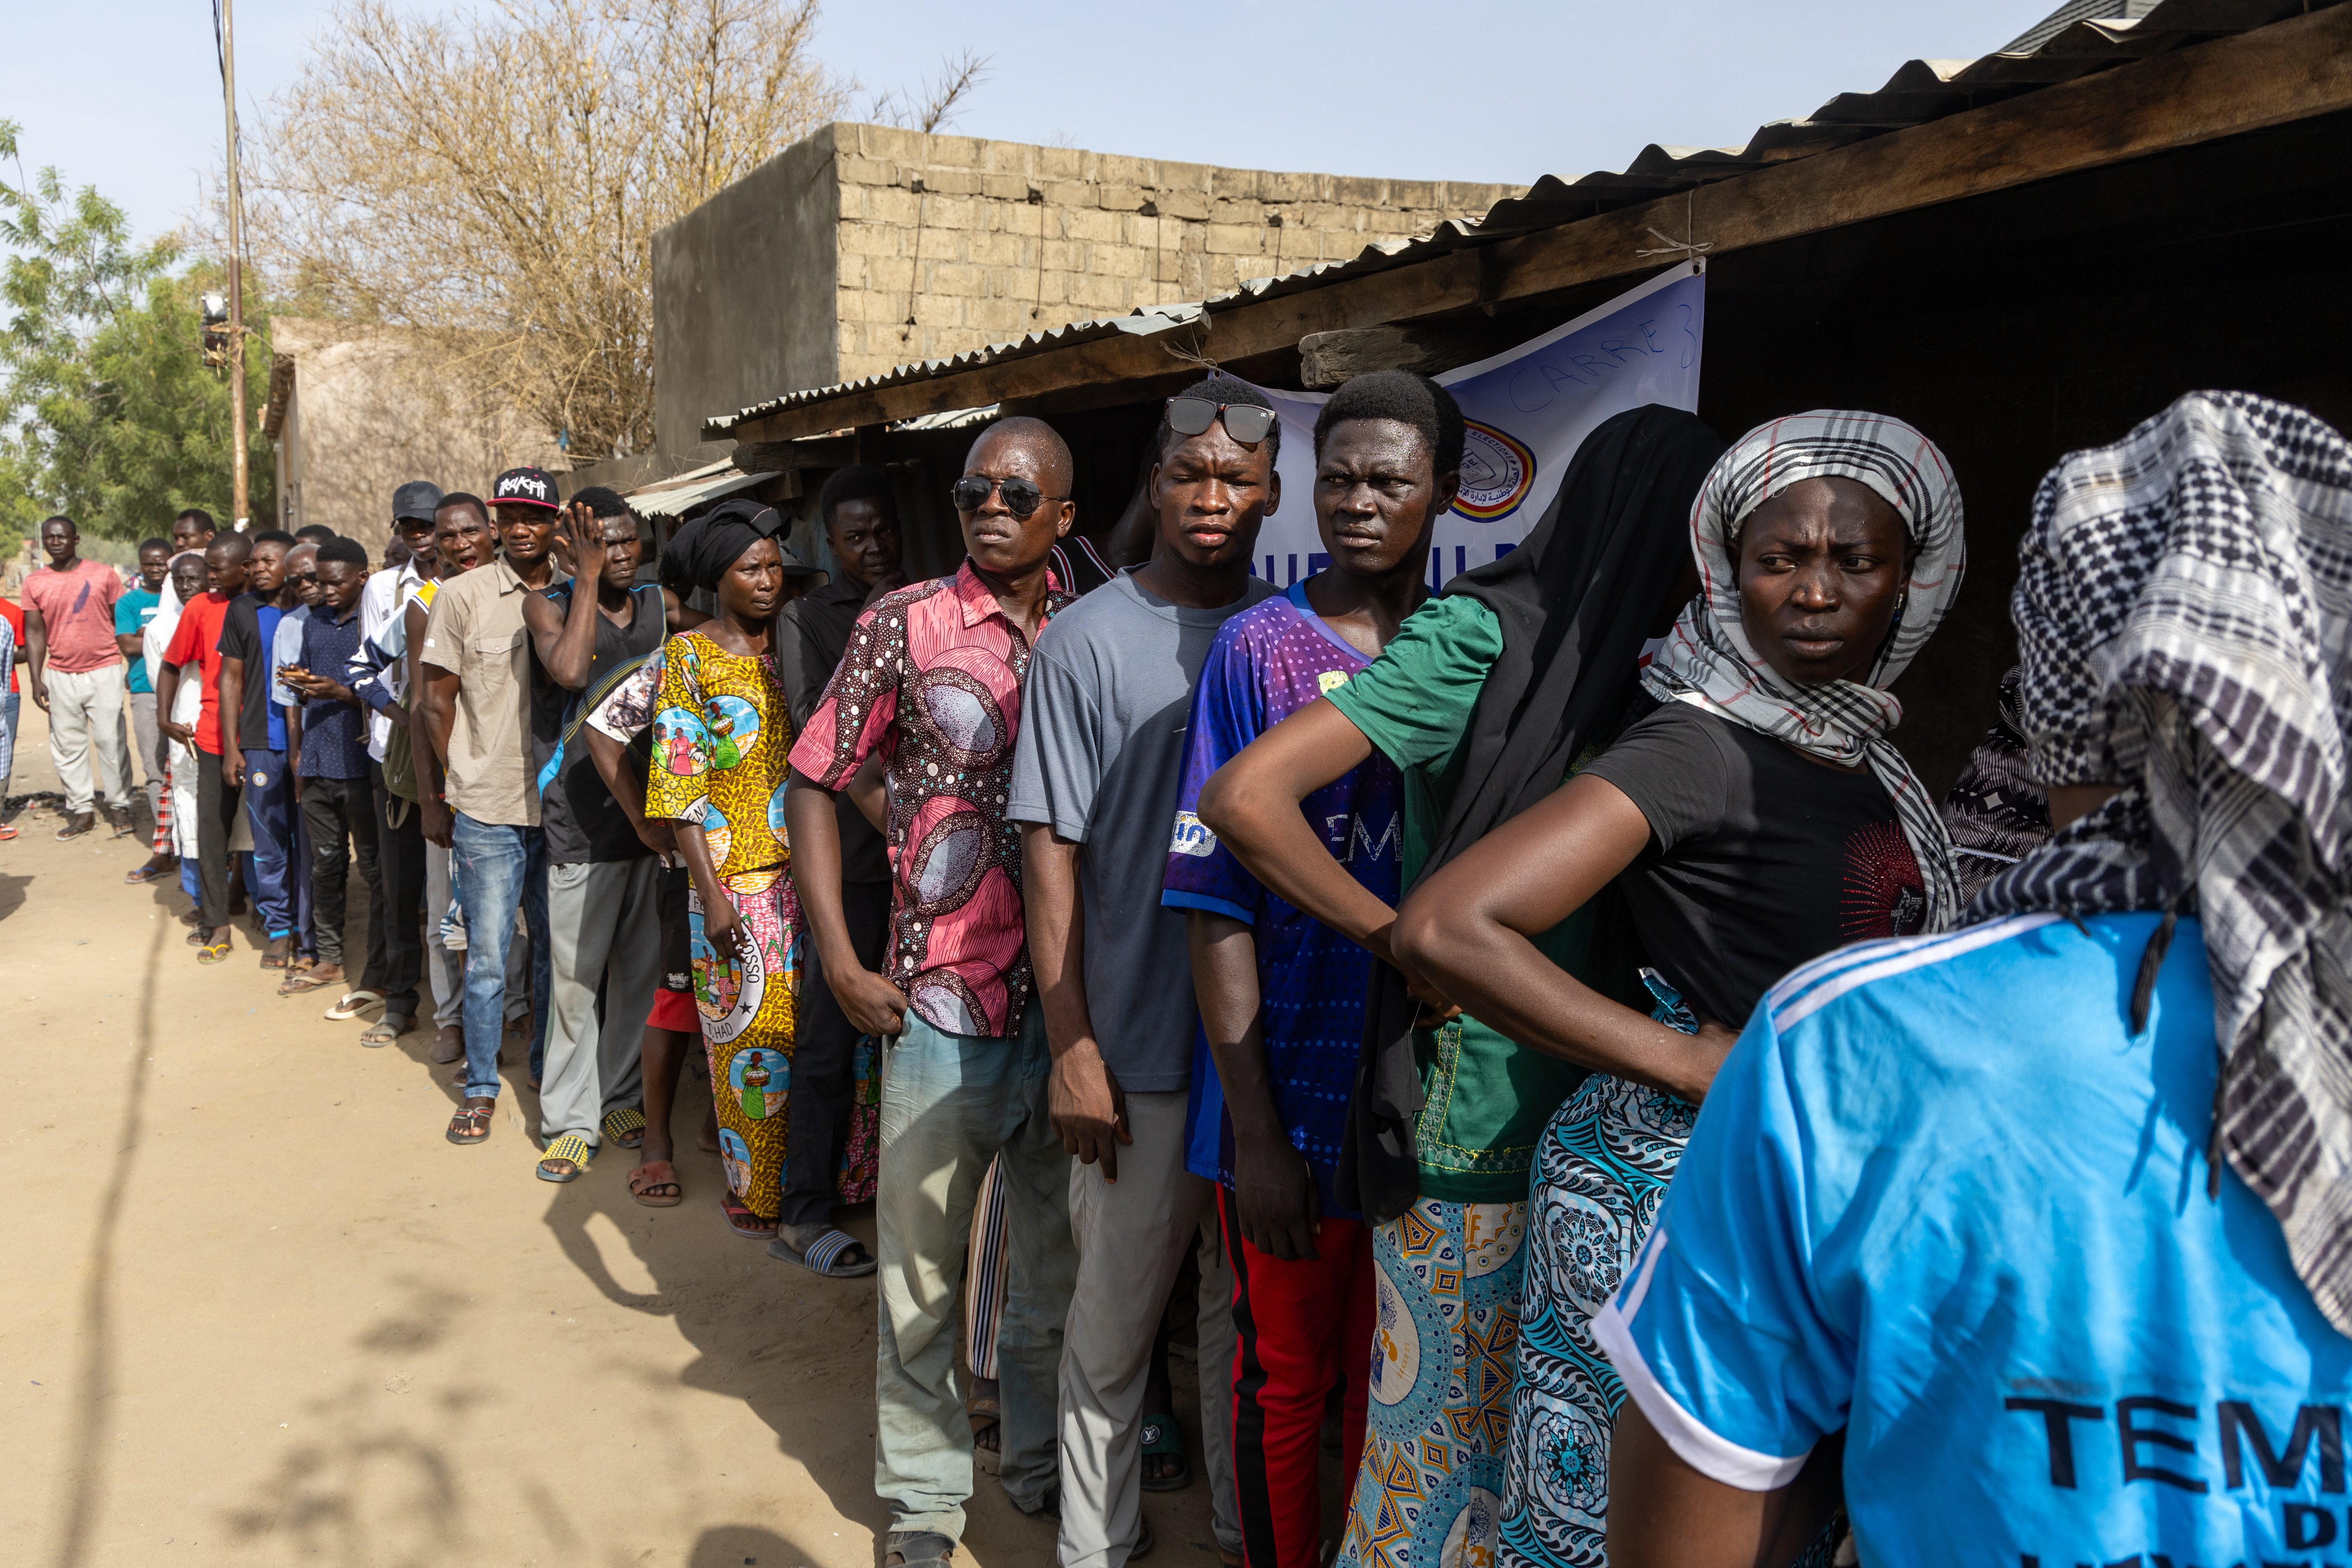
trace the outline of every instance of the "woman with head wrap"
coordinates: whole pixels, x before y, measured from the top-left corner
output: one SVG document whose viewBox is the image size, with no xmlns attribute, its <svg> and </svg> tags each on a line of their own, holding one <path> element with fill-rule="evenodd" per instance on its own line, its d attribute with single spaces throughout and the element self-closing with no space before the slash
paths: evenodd
<svg viewBox="0 0 2352 1568">
<path fill-rule="evenodd" d="M 784 827 L 783 797 L 792 734 L 785 696 L 774 665 L 772 634 L 787 565 L 778 540 L 786 522 L 772 507 L 737 500 L 681 528 L 666 552 L 666 564 L 717 599 L 715 617 L 667 641 L 655 707 L 645 814 L 680 824 L 675 838 L 690 877 L 689 922 L 696 997 L 709 1058 L 729 1194 L 720 1200 L 731 1227 L 749 1238 L 776 1237 L 789 1131 L 787 1112 L 797 978 L 790 957 L 800 926 Z M 836 1269 L 870 1264 L 857 1243 L 829 1230 L 820 1237 Z"/>
<path fill-rule="evenodd" d="M 2344 1556 L 2343 1408 L 2352 1395 L 2352 1097 L 2345 656 L 2352 642 L 2352 444 L 2305 413 L 2242 394 L 2191 394 L 2116 445 L 2067 456 L 2038 491 L 2011 604 L 2022 657 L 2021 724 L 2056 833 L 1982 889 L 1957 934 L 1845 950 L 1782 981 L 1719 1072 L 1653 1241 L 1599 1333 L 1634 1398 L 1619 1426 L 1617 1482 L 1643 1503 L 1613 1515 L 1607 1550 L 1615 1568 L 1721 1568 L 1804 1526 L 1804 1487 L 1788 1485 L 1819 1440 L 1843 1427 L 1843 1488 L 1861 1561 L 1884 1568 L 1946 1562 L 2308 1563 Z"/>
<path fill-rule="evenodd" d="M 1693 498 L 1724 443 L 1692 414 L 1652 405 L 1612 416 L 1583 441 L 1546 514 L 1518 548 L 1459 577 L 1406 619 L 1377 659 L 1253 741 L 1203 788 L 1200 814 L 1267 889 L 1389 962 L 1395 911 L 1342 865 L 1302 804 L 1378 752 L 1402 775 L 1402 825 L 1368 825 L 1381 846 L 1395 833 L 1407 889 L 1496 825 L 1555 791 L 1579 759 L 1612 735 L 1633 692 L 1640 655 L 1688 595 L 1685 532 Z M 1371 1224 L 1375 1333 L 1364 1443 L 1342 1554 L 1345 1562 L 1468 1560 L 1495 1552 L 1513 1397 L 1530 1166 L 1546 1121 L 1586 1075 L 1580 1066 L 1522 1050 L 1479 1014 L 1419 1006 L 1402 973 L 1377 963 L 1333 1191 Z M 1554 960 L 1617 991 L 1638 988 L 1612 940 L 1619 924 L 1587 908 L 1569 913 L 1539 940 Z"/>
<path fill-rule="evenodd" d="M 1951 846 L 1936 808 L 1889 738 L 1901 709 L 1885 689 L 1936 628 L 1958 586 L 1965 555 L 1959 498 L 1938 449 L 1909 426 L 1870 414 L 1822 411 L 1773 421 L 1746 435 L 1709 472 L 1690 524 L 1701 587 L 1645 671 L 1642 685 L 1659 705 L 1557 792 L 1488 835 L 1422 886 L 1399 914 L 1396 944 L 1408 963 L 1522 1045 L 1594 1070 L 1547 1126 L 1536 1158 L 1502 1560 L 1547 1567 L 1601 1562 L 1611 1425 L 1623 1389 L 1591 1340 L 1591 1324 L 1645 1236 L 1712 1075 L 1761 994 L 1783 973 L 1845 941 L 1948 928 L 1960 912 Z M 1616 882 L 1650 962 L 1647 1013 L 1597 994 L 1531 941 Z"/>
<path fill-rule="evenodd" d="M 737 500 L 679 528 L 665 552 L 665 565 L 718 601 L 713 620 L 667 639 L 655 706 L 645 815 L 678 823 L 676 842 L 690 875 L 689 923 L 695 989 L 709 1059 L 729 1193 L 720 1201 L 732 1228 L 762 1241 L 774 1236 L 786 1141 L 785 1103 L 794 1013 L 789 955 L 798 927 L 781 809 L 790 725 L 772 659 L 772 623 L 783 592 L 781 516 L 772 509 Z"/>
</svg>

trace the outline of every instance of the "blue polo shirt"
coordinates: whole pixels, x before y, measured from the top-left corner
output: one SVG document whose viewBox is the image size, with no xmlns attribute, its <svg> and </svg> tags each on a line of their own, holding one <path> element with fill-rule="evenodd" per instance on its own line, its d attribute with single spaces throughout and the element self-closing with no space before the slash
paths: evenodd
<svg viewBox="0 0 2352 1568">
<path fill-rule="evenodd" d="M 359 779 L 368 776 L 367 732 L 362 708 L 335 700 L 307 698 L 302 702 L 302 746 L 299 766 L 304 778 Z M 309 670 L 339 679 L 360 644 L 361 618 L 356 603 L 341 620 L 332 619 L 323 605 L 312 608 L 303 622 L 300 666 Z"/>
<path fill-rule="evenodd" d="M 1961 1563 L 2040 1568 L 2093 1564 L 2215 1568 L 2352 1561 L 2343 1414 L 2352 1396 L 2352 1342 L 2327 1323 L 2294 1272 L 2277 1221 L 2232 1172 L 2209 1198 L 2206 1154 L 2217 1067 L 2213 994 L 2199 922 L 2181 921 L 2159 975 L 2147 1029 L 2130 1031 L 2129 1000 L 2156 915 L 2091 916 L 2084 931 L 2054 915 L 2012 918 L 1939 936 L 1850 946 L 1795 973 L 1769 994 L 1712 1086 L 1654 1233 L 1594 1333 L 1645 1415 L 1685 1461 L 1727 1485 L 1760 1491 L 1790 1481 L 1818 1441 L 1843 1426 L 1844 1493 L 1861 1561 L 1876 1568 Z"/>
</svg>

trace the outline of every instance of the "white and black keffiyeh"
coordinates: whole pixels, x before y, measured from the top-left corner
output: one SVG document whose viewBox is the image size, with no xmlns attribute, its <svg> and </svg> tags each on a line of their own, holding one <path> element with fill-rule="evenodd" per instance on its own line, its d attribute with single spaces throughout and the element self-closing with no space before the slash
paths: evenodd
<svg viewBox="0 0 2352 1568">
<path fill-rule="evenodd" d="M 2352 444 L 2305 412 L 2242 393 L 2186 395 L 2114 446 L 2068 455 L 2039 489 L 2012 603 L 2023 661 L 2023 717 L 2037 773 L 2046 784 L 2124 784 L 2125 791 L 1981 889 L 1969 912 L 1977 919 L 2025 910 L 2198 912 L 2204 930 L 2221 1055 L 2212 1143 L 2281 1222 L 2296 1269 L 2332 1323 L 2352 1333 L 2352 913 L 2347 910 L 2348 649 L 2352 649 Z M 2144 963 L 2133 1023 L 2140 1027 L 2169 918 Z"/>
<path fill-rule="evenodd" d="M 1948 611 L 1964 574 L 1966 554 L 1961 499 L 1942 453 L 1924 435 L 1902 421 L 1865 412 L 1819 410 L 1767 422 L 1748 433 L 1715 465 L 1700 492 L 1692 521 L 1693 544 L 1703 584 L 1643 675 L 1644 688 L 1660 699 L 1688 701 L 1825 760 L 1850 766 L 1865 763 L 1889 795 L 1925 881 L 1927 931 L 1945 930 L 1958 921 L 1962 905 L 1952 843 L 1937 807 L 1888 735 L 1901 723 L 1901 703 L 1884 689 L 1899 676 Z M 1800 684 L 1781 679 L 1754 650 L 1743 627 L 1734 543 L 1745 518 L 1766 500 L 1803 479 L 1850 479 L 1869 488 L 1894 507 L 1916 549 L 1899 619 L 1867 680 Z"/>
</svg>

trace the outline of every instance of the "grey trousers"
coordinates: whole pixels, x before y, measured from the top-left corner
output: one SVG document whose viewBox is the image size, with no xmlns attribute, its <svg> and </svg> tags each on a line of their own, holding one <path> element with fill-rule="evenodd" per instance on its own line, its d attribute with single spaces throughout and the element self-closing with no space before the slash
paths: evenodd
<svg viewBox="0 0 2352 1568">
<path fill-rule="evenodd" d="M 1199 1265 L 1198 1367 L 1202 1444 L 1213 1505 L 1213 1532 L 1221 1548 L 1242 1549 L 1233 1454 L 1234 1279 L 1222 1241 L 1213 1184 L 1185 1170 L 1182 1149 L 1189 1092 L 1171 1090 L 1125 1095 L 1132 1143 L 1118 1150 L 1118 1181 L 1106 1183 L 1099 1164 L 1071 1164 L 1069 1209 L 1079 1264 L 1062 1349 L 1059 1405 L 1061 1508 L 1058 1555 L 1062 1568 L 1122 1568 L 1140 1537 L 1140 1437 L 1151 1351 L 1166 1303 L 1188 1246 Z"/>
<path fill-rule="evenodd" d="M 541 1131 L 549 1141 L 573 1132 L 599 1147 L 603 1116 L 609 1110 L 637 1104 L 643 1096 L 639 1045 L 660 972 L 659 925 L 656 900 L 660 865 L 649 855 L 625 861 L 547 866 L 549 935 L 551 961 L 550 1011 L 541 1094 Z M 595 1007 L 600 985 L 605 989 L 604 1016 L 600 1026 Z"/>
<path fill-rule="evenodd" d="M 88 815 L 95 804 L 111 810 L 126 810 L 129 805 L 129 757 L 123 722 L 126 673 L 119 661 L 94 670 L 71 672 L 49 668 L 45 672 L 48 708 L 50 753 L 66 797 L 65 809 L 70 815 Z"/>
<path fill-rule="evenodd" d="M 152 692 L 126 692 L 126 700 L 133 738 L 133 750 L 150 794 L 159 795 L 165 769 L 163 742 L 157 718 L 155 695 Z"/>
</svg>

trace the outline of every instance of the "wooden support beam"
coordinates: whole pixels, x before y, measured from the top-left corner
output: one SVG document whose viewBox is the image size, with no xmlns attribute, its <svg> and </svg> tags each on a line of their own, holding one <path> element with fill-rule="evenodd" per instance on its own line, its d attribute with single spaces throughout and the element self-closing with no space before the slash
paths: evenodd
<svg viewBox="0 0 2352 1568">
<path fill-rule="evenodd" d="M 783 441 L 739 443 L 731 458 L 737 469 L 746 473 L 788 472 L 811 468 L 831 468 L 847 466 L 853 461 L 853 437 L 845 436 Z"/>
<path fill-rule="evenodd" d="M 951 374 L 848 393 L 782 410 L 730 431 L 736 440 L 772 440 L 1054 393 L 1091 383 L 1166 374 L 1176 363 L 1171 347 L 1228 362 L 1293 346 L 1310 334 L 1361 329 L 1525 300 L 1588 283 L 1654 272 L 1664 258 L 1637 254 L 1660 244 L 1651 231 L 1710 243 L 1715 257 L 2352 108 L 2352 5 L 2337 5 L 1657 200 L 1554 228 L 1332 284 L 1213 311 L 1199 321 L 1146 337 L 1124 333 L 984 363 Z"/>
<path fill-rule="evenodd" d="M 1433 374 L 1474 363 L 1525 341 L 1529 329 L 1507 320 L 1499 322 L 1482 314 L 1401 326 L 1391 325 L 1309 333 L 1299 341 L 1301 383 L 1308 388 L 1333 387 L 1359 374 L 1391 369 Z"/>
</svg>

